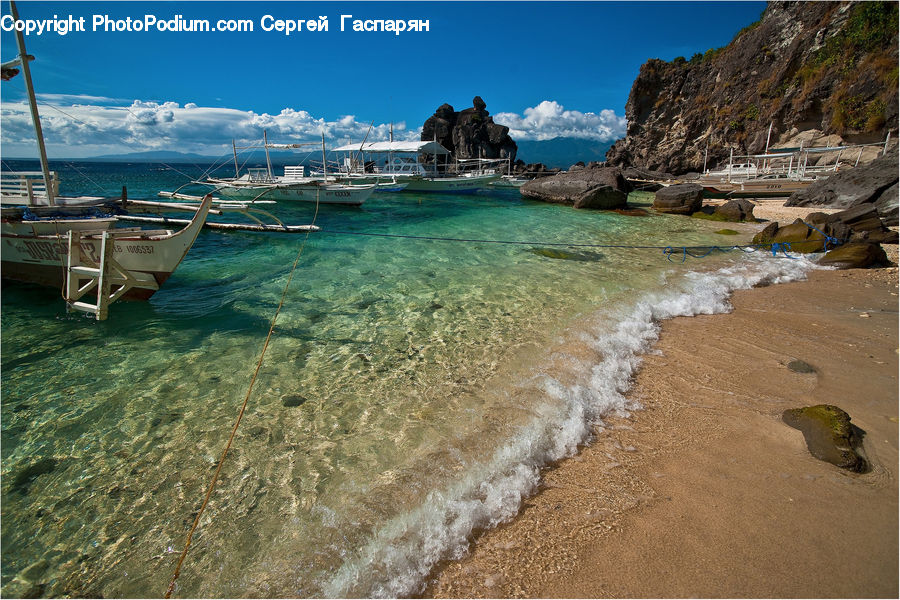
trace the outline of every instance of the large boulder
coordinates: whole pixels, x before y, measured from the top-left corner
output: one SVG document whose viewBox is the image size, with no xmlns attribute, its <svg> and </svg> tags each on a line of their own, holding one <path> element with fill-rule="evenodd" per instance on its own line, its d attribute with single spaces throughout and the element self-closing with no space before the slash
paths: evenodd
<svg viewBox="0 0 900 600">
<path fill-rule="evenodd" d="M 772 243 L 785 244 L 789 244 L 790 251 L 803 253 L 822 252 L 828 248 L 826 237 L 821 233 L 810 227 L 801 219 L 796 219 L 792 224 L 778 228 L 772 238 Z"/>
<path fill-rule="evenodd" d="M 745 222 L 743 221 L 755 222 L 756 220 L 753 214 L 754 204 L 747 199 L 739 198 L 730 200 L 723 204 L 716 207 L 713 213 L 718 221 L 719 220 L 734 222 Z"/>
<path fill-rule="evenodd" d="M 702 186 L 695 184 L 677 184 L 670 186 L 664 187 L 656 192 L 653 204 L 653 208 L 659 212 L 673 214 L 689 215 L 699 211 L 702 207 L 703 190 Z"/>
<path fill-rule="evenodd" d="M 896 182 L 881 194 L 873 203 L 886 226 L 898 226 L 900 219 L 898 219 L 898 189 L 898 183 Z"/>
<path fill-rule="evenodd" d="M 804 220 L 826 234 L 843 242 L 897 243 L 897 233 L 887 228 L 879 216 L 876 205 L 867 203 L 855 206 L 839 212 L 828 215 L 820 212 L 810 213 Z"/>
<path fill-rule="evenodd" d="M 897 189 L 898 177 L 898 153 L 895 149 L 866 165 L 839 172 L 825 179 L 819 180 L 806 188 L 791 195 L 784 206 L 822 206 L 834 208 L 849 208 L 867 204 L 874 205 L 879 215 L 890 225 L 897 225 L 898 203 Z"/>
<path fill-rule="evenodd" d="M 792 224 L 781 227 L 775 222 L 769 224 L 753 238 L 753 244 L 768 244 L 773 243 L 790 244 L 791 250 L 799 252 L 820 252 L 830 250 L 842 244 L 863 244 L 898 243 L 898 233 L 885 227 L 878 215 L 876 207 L 871 204 L 864 204 L 831 214 L 817 212 L 809 213 L 805 219 L 797 219 Z"/>
<path fill-rule="evenodd" d="M 840 269 L 865 268 L 872 266 L 880 266 L 890 264 L 884 250 L 879 244 L 862 242 L 846 244 L 829 251 L 817 261 L 822 265 L 835 267 Z"/>
<path fill-rule="evenodd" d="M 560 173 L 550 177 L 545 177 L 528 182 L 519 189 L 523 197 L 546 202 L 568 204 L 576 208 L 611 209 L 624 208 L 627 204 L 627 195 L 630 190 L 630 186 L 618 168 L 586 167 L 571 173 Z"/>
</svg>

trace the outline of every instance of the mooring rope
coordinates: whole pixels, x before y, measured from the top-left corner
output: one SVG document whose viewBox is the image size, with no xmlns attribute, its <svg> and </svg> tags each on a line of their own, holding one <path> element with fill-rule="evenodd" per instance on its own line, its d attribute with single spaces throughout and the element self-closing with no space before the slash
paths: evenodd
<svg viewBox="0 0 900 600">
<path fill-rule="evenodd" d="M 688 257 L 703 258 L 716 251 L 723 252 L 738 250 L 749 253 L 765 248 L 771 249 L 774 258 L 781 251 L 787 259 L 797 259 L 787 254 L 791 249 L 791 243 L 773 243 L 742 245 L 738 244 L 728 247 L 704 245 L 694 246 L 670 246 L 568 243 L 556 242 L 540 242 L 516 240 L 500 240 L 380 233 L 327 230 L 319 230 L 324 234 L 360 236 L 435 241 L 521 245 L 591 248 L 661 250 L 670 263 L 680 248 L 682 264 Z M 165 594 L 166 600 L 171 597 L 196 530 L 209 501 L 247 406 L 288 291 L 301 256 L 311 232 L 308 230 L 293 263 L 278 306 L 274 314 L 255 369 L 242 404 L 203 501 L 190 529 L 184 546 Z M 840 245 L 842 241 L 825 234 L 815 227 L 804 222 L 809 227 L 825 237 L 825 244 Z M 312 221 L 314 226 L 319 210 L 319 192 L 317 188 L 316 208 Z"/>
<path fill-rule="evenodd" d="M 296 269 L 306 244 L 309 238 L 310 231 L 308 231 L 298 251 L 293 263 L 278 306 L 271 320 L 269 329 L 266 337 L 255 369 L 251 379 L 244 399 L 233 426 L 231 433 L 220 458 L 202 504 L 189 531 L 185 544 L 165 594 L 166 599 L 170 598 L 180 574 L 183 563 L 191 544 L 193 535 L 208 504 L 224 463 L 244 414 L 260 370 L 279 315 L 283 306 Z M 319 210 L 319 192 L 317 188 L 315 213 L 311 222 L 314 226 Z"/>
</svg>

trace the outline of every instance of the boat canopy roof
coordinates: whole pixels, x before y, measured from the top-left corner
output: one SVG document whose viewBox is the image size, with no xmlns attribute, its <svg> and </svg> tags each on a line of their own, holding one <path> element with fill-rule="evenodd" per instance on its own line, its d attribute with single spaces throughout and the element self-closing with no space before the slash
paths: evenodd
<svg viewBox="0 0 900 600">
<path fill-rule="evenodd" d="M 357 152 L 361 150 L 366 153 L 420 153 L 438 155 L 448 155 L 452 153 L 435 141 L 395 141 L 391 142 L 385 141 L 383 142 L 373 142 L 361 144 L 349 144 L 332 149 L 333 152 Z"/>
</svg>

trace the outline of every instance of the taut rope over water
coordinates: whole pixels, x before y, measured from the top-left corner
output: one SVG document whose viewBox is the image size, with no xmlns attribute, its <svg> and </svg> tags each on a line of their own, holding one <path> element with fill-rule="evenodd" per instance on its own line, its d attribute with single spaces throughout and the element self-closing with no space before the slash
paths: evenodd
<svg viewBox="0 0 900 600">
<path fill-rule="evenodd" d="M 208 504 L 224 463 L 244 414 L 257 377 L 260 370 L 279 315 L 285 301 L 287 293 L 301 256 L 309 237 L 310 231 L 307 232 L 293 263 L 278 306 L 271 320 L 269 329 L 247 391 L 228 440 L 224 448 L 201 506 L 190 529 L 184 546 L 165 594 L 165 598 L 169 599 L 173 592 L 183 564 L 191 544 L 193 535 Z M 319 191 L 317 188 L 315 213 L 312 222 L 314 226 L 318 213 L 319 207 Z"/>
</svg>

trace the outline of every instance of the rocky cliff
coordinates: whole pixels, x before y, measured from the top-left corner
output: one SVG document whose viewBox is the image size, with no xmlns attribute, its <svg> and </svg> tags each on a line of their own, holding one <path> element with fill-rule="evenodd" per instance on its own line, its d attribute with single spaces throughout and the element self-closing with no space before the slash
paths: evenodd
<svg viewBox="0 0 900 600">
<path fill-rule="evenodd" d="M 456 113 L 450 104 L 442 104 L 432 116 L 427 119 L 423 126 L 421 137 L 422 141 L 436 140 L 459 158 L 508 158 L 515 163 L 517 150 L 517 145 L 510 137 L 508 127 L 494 123 L 481 97 L 477 96 L 473 99 L 473 107 Z"/>
<path fill-rule="evenodd" d="M 770 2 L 759 21 L 741 30 L 728 46 L 668 62 L 653 58 L 642 66 L 626 103 L 627 135 L 606 154 L 609 164 L 681 173 L 701 170 L 707 146 L 710 166 L 726 158 L 733 147 L 736 154 L 763 152 L 769 127 L 772 123 L 772 142 L 785 141 L 802 131 L 813 130 L 839 135 L 848 143 L 883 141 L 888 131 L 897 132 L 898 106 L 898 3 L 892 2 Z"/>
</svg>

